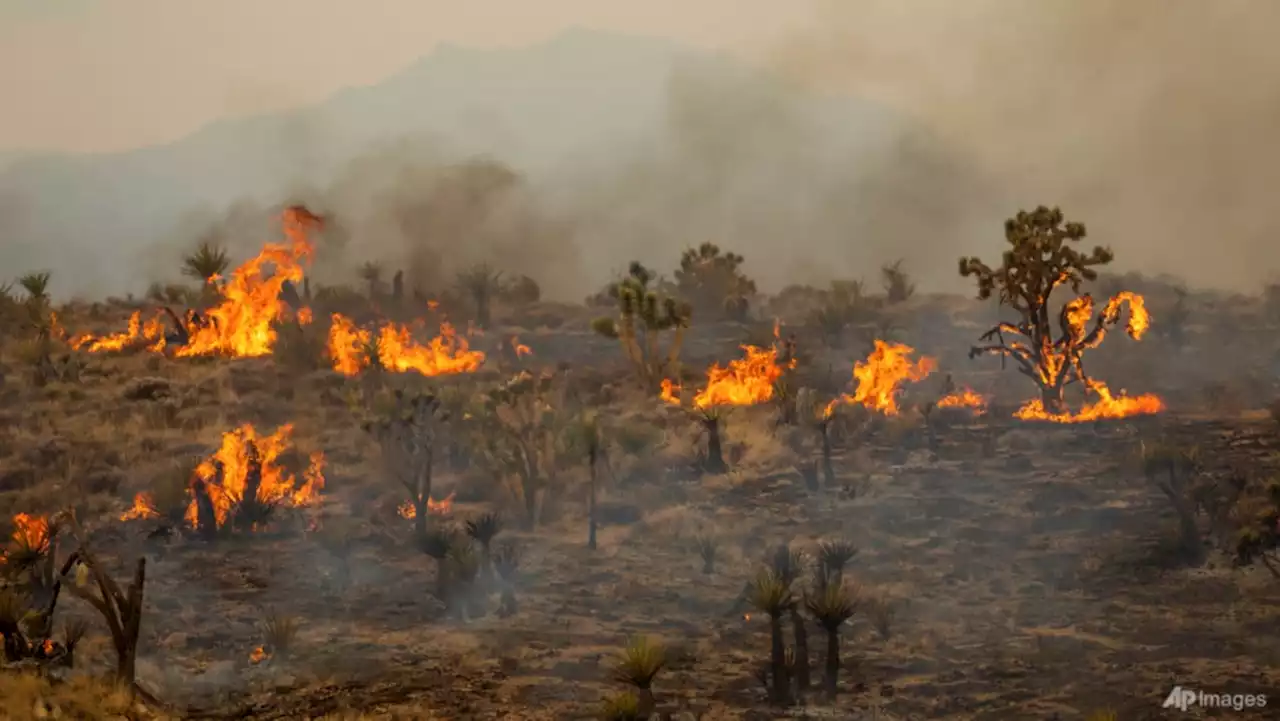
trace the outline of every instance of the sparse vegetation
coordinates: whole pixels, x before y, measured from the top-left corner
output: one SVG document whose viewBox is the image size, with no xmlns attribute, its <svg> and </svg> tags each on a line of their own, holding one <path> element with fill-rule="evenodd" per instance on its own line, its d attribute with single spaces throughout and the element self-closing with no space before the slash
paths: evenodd
<svg viewBox="0 0 1280 721">
<path fill-rule="evenodd" d="M 692 309 L 689 304 L 651 289 L 650 284 L 654 279 L 653 273 L 638 262 L 632 262 L 626 278 L 610 286 L 608 294 L 616 302 L 617 316 L 596 318 L 591 325 L 595 332 L 619 341 L 627 358 L 645 388 L 656 391 L 663 378 L 680 378 L 679 357 L 685 333 L 691 320 Z M 665 350 L 660 342 L 661 334 L 670 331 L 671 339 Z"/>
<path fill-rule="evenodd" d="M 740 269 L 744 261 L 743 256 L 730 252 L 723 252 L 719 246 L 712 243 L 704 243 L 695 248 L 688 248 L 682 254 L 675 278 L 677 292 L 701 315 L 720 316 L 739 321 L 746 319 L 751 298 L 757 291 L 755 283 L 744 275 Z"/>
</svg>

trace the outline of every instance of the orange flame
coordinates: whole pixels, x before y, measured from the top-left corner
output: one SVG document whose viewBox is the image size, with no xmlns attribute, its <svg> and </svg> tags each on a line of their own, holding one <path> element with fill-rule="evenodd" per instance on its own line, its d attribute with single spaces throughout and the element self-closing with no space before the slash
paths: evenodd
<svg viewBox="0 0 1280 721">
<path fill-rule="evenodd" d="M 23 513 L 19 513 L 12 517 L 13 530 L 11 538 L 14 543 L 21 547 L 43 552 L 49 548 L 52 540 L 50 525 L 47 516 L 34 516 Z"/>
<path fill-rule="evenodd" d="M 1061 423 L 1075 423 L 1152 414 L 1162 411 L 1165 407 L 1163 401 L 1155 394 L 1144 394 L 1136 396 L 1127 396 L 1123 390 L 1119 395 L 1114 395 L 1104 382 L 1092 379 L 1085 385 L 1099 396 L 1098 400 L 1088 403 L 1077 412 L 1056 414 L 1048 413 L 1040 399 L 1031 400 L 1014 413 L 1014 417 L 1024 420 L 1037 420 Z"/>
<path fill-rule="evenodd" d="M 377 360 L 383 368 L 397 372 L 415 371 L 426 376 L 434 376 L 474 372 L 485 362 L 484 352 L 471 349 L 466 339 L 458 336 L 450 323 L 441 322 L 440 334 L 424 345 L 413 340 L 409 327 L 399 324 L 386 324 L 379 329 L 376 344 Z M 370 366 L 375 360 L 368 357 L 373 331 L 357 327 L 354 322 L 340 314 L 333 314 L 328 343 L 328 350 L 336 371 L 352 377 Z"/>
<path fill-rule="evenodd" d="M 155 506 L 154 497 L 150 493 L 142 492 L 135 495 L 132 507 L 118 517 L 120 521 L 126 521 L 159 517 L 160 515 Z"/>
<path fill-rule="evenodd" d="M 445 498 L 438 501 L 427 497 L 427 511 L 428 515 L 444 516 L 451 514 L 454 501 L 456 495 L 456 491 Z M 414 519 L 416 516 L 416 510 L 411 502 L 407 501 L 400 504 L 397 509 L 398 513 L 402 518 L 409 519 Z"/>
<path fill-rule="evenodd" d="M 517 358 L 523 357 L 528 355 L 532 355 L 531 349 L 526 345 L 521 343 L 518 336 L 513 336 L 510 341 L 511 346 Z"/>
<path fill-rule="evenodd" d="M 897 402 L 897 395 L 903 382 L 920 382 L 937 368 L 937 362 L 932 358 L 924 356 L 917 362 L 910 361 L 909 356 L 916 351 L 908 345 L 874 340 L 875 348 L 865 361 L 854 363 L 853 376 L 857 383 L 854 394 L 842 397 L 845 403 L 863 406 L 890 416 L 898 415 L 900 411 Z"/>
<path fill-rule="evenodd" d="M 219 304 L 207 311 L 208 322 L 188 329 L 190 340 L 174 354 L 180 357 L 211 355 L 224 355 L 238 357 L 255 357 L 271 354 L 277 337 L 274 323 L 286 316 L 287 307 L 280 297 L 284 284 L 301 282 L 304 274 L 304 264 L 309 264 L 314 250 L 307 234 L 323 225 L 321 219 L 298 205 L 285 210 L 282 216 L 283 231 L 290 244 L 268 243 L 259 254 L 233 271 L 228 282 L 216 286 L 221 297 Z M 273 271 L 268 275 L 263 274 L 268 265 Z"/>
<path fill-rule="evenodd" d="M 135 311 L 131 316 L 126 330 L 122 332 L 103 336 L 95 336 L 91 334 L 83 334 L 71 340 L 70 344 L 73 349 L 86 351 L 91 353 L 114 352 L 145 345 L 147 350 L 155 352 L 163 351 L 166 343 L 162 317 L 159 313 L 143 324 L 141 317 L 141 311 Z"/>
<path fill-rule="evenodd" d="M 981 415 L 985 413 L 987 404 L 986 399 L 967 387 L 956 391 L 940 399 L 936 404 L 938 408 L 966 408 L 972 410 L 975 415 Z"/>
<path fill-rule="evenodd" d="M 255 665 L 259 664 L 268 659 L 269 655 L 266 651 L 263 646 L 258 646 L 253 649 L 249 655 L 249 662 Z"/>
<path fill-rule="evenodd" d="M 201 484 L 212 505 L 217 527 L 223 526 L 234 505 L 243 500 L 251 471 L 253 448 L 257 450 L 261 479 L 256 495 L 257 500 L 265 504 L 285 504 L 298 507 L 317 503 L 324 486 L 323 472 L 325 461 L 322 451 L 311 453 L 309 466 L 303 473 L 304 482 L 300 486 L 294 475 L 286 473 L 278 464 L 278 459 L 289 447 L 293 428 L 291 424 L 283 425 L 271 436 L 260 436 L 252 425 L 247 424 L 224 434 L 219 450 L 197 467 L 193 484 Z M 198 505 L 194 492 L 184 518 L 193 528 L 198 526 Z"/>
<path fill-rule="evenodd" d="M 778 349 L 774 347 L 766 349 L 743 344 L 744 357 L 730 362 L 726 368 L 715 363 L 707 370 L 707 385 L 693 397 L 693 407 L 703 410 L 718 406 L 743 406 L 760 404 L 772 399 L 775 392 L 775 385 L 785 371 L 795 366 L 795 360 L 780 365 L 777 361 Z M 660 396 L 666 403 L 679 404 L 681 385 L 665 378 L 661 383 Z"/>
</svg>

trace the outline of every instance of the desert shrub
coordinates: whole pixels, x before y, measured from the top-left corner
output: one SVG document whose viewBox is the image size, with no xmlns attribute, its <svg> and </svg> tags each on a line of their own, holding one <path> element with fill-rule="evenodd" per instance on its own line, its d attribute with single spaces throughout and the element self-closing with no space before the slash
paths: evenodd
<svg viewBox="0 0 1280 721">
<path fill-rule="evenodd" d="M 1256 564 L 1261 565 L 1275 578 L 1280 579 L 1280 480 L 1267 476 L 1261 476 L 1235 468 L 1231 473 L 1217 480 L 1210 489 L 1200 494 L 1201 502 L 1212 520 L 1217 537 L 1240 566 Z"/>
<path fill-rule="evenodd" d="M 421 540 L 426 537 L 428 512 L 436 457 L 448 414 L 442 407 L 439 398 L 433 394 L 396 389 L 389 396 L 378 396 L 371 399 L 364 428 L 377 442 L 381 451 L 384 472 L 404 489 L 413 512 L 415 538 Z"/>
<path fill-rule="evenodd" d="M 744 320 L 747 315 L 750 299 L 756 292 L 756 284 L 741 272 L 740 268 L 744 260 L 743 256 L 730 252 L 723 252 L 716 244 L 704 243 L 697 247 L 686 249 L 681 256 L 679 268 L 674 274 L 677 291 L 698 313 L 735 320 Z"/>
</svg>

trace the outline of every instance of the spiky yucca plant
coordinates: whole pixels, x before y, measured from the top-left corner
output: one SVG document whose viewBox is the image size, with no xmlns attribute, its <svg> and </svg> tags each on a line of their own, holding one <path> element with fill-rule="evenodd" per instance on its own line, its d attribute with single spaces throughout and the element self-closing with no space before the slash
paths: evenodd
<svg viewBox="0 0 1280 721">
<path fill-rule="evenodd" d="M 857 613 L 858 604 L 856 592 L 844 585 L 830 584 L 805 600 L 805 606 L 814 619 L 827 633 L 827 649 L 824 678 L 824 689 L 828 696 L 834 700 L 837 693 L 837 685 L 840 666 L 840 654 L 839 633 L 840 627 Z"/>
<path fill-rule="evenodd" d="M 771 569 L 767 568 L 761 570 L 753 581 L 748 600 L 754 608 L 768 615 L 770 622 L 771 644 L 771 674 L 773 683 L 770 689 L 770 701 L 784 706 L 790 700 L 789 673 L 787 658 L 787 650 L 783 636 L 782 617 L 791 607 L 794 601 L 791 589 L 791 581 Z"/>
<path fill-rule="evenodd" d="M 636 636 L 629 640 L 613 670 L 614 680 L 636 687 L 639 695 L 639 710 L 642 716 L 647 718 L 653 711 L 654 703 L 652 688 L 653 680 L 666 664 L 666 652 L 662 646 L 652 642 L 645 636 Z"/>
</svg>

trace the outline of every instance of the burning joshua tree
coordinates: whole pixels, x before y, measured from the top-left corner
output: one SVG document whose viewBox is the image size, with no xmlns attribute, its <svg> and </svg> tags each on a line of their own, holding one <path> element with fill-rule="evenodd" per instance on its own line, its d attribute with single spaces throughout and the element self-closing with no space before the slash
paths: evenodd
<svg viewBox="0 0 1280 721">
<path fill-rule="evenodd" d="M 710 473 L 724 473 L 728 468 L 723 458 L 720 424 L 723 409 L 727 407 L 756 405 L 770 401 L 775 397 L 779 381 L 787 369 L 795 366 L 795 359 L 779 362 L 779 350 L 776 346 L 766 349 L 743 344 L 744 357 L 730 362 L 725 368 L 715 364 L 707 369 L 707 385 L 693 397 L 692 405 L 700 414 L 702 422 L 708 433 L 708 450 L 703 469 Z M 669 404 L 681 405 L 680 386 L 665 378 L 661 383 L 660 397 Z"/>
<path fill-rule="evenodd" d="M 1157 412 L 1164 406 L 1156 396 L 1114 397 L 1106 385 L 1087 376 L 1082 362 L 1084 352 L 1100 345 L 1110 327 L 1118 323 L 1123 304 L 1129 306 L 1128 335 L 1138 341 L 1151 322 L 1142 296 L 1124 290 L 1109 299 L 1095 321 L 1095 302 L 1089 294 L 1080 295 L 1066 303 L 1058 315 L 1059 335 L 1055 339 L 1049 310 L 1052 292 L 1065 284 L 1078 294 L 1081 282 L 1098 278 L 1095 267 L 1112 262 L 1112 250 L 1099 246 L 1085 254 L 1070 246 L 1087 236 L 1084 224 L 1066 221 L 1061 210 L 1041 206 L 1032 212 L 1021 211 L 1005 223 L 1005 238 L 1011 248 L 1004 253 L 1001 266 L 993 269 L 977 258 L 960 258 L 960 275 L 977 277 L 979 299 L 986 299 L 996 294 L 1001 304 L 1010 306 L 1023 317 L 1019 324 L 1001 322 L 979 338 L 982 342 L 999 341 L 970 349 L 970 358 L 989 353 L 1016 360 L 1019 372 L 1036 382 L 1041 395 L 1018 411 L 1017 416 L 1065 422 Z M 1066 386 L 1078 381 L 1101 398 L 1075 415 L 1067 413 L 1064 394 Z"/>
</svg>

